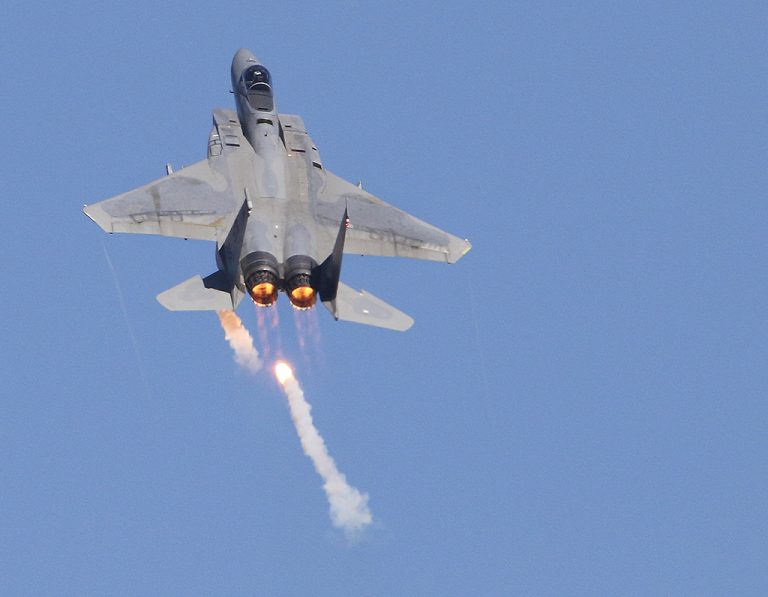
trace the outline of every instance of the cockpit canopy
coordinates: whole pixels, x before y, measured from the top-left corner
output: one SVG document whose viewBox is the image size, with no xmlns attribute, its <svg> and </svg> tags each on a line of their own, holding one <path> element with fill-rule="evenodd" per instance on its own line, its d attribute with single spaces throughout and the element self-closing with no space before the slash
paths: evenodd
<svg viewBox="0 0 768 597">
<path fill-rule="evenodd" d="M 253 109 L 265 111 L 272 111 L 274 106 L 273 99 L 270 73 L 264 66 L 258 65 L 254 65 L 247 68 L 243 73 L 241 78 L 246 90 L 248 102 Z"/>
<path fill-rule="evenodd" d="M 246 69 L 243 73 L 242 77 L 247 91 L 266 91 L 271 93 L 271 79 L 269 71 L 264 67 L 257 64 Z"/>
</svg>

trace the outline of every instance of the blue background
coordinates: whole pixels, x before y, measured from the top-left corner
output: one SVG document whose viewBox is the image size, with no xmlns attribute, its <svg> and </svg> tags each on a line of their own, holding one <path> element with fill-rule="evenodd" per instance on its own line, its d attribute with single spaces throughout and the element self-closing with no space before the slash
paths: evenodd
<svg viewBox="0 0 768 597">
<path fill-rule="evenodd" d="M 0 409 L 0 592 L 6 595 L 425 595 L 766 594 L 768 590 L 766 295 L 766 159 L 768 70 L 763 3 L 680 2 L 381 3 L 211 2 L 52 3 L 9 0 L 0 23 L 3 206 L 2 374 Z M 353 546 L 331 525 L 319 479 L 299 446 L 282 395 L 269 375 L 253 377 L 237 368 L 213 313 L 169 314 L 154 300 L 157 293 L 214 265 L 212 244 L 151 237 L 104 235 L 79 209 L 161 176 L 165 162 L 187 165 L 204 158 L 212 107 L 232 107 L 228 65 L 240 46 L 250 47 L 273 73 L 279 110 L 302 114 L 327 168 L 414 214 L 473 242 L 474 249 L 456 265 L 356 257 L 345 258 L 344 279 L 404 309 L 417 323 L 406 335 L 335 322 L 324 311 L 315 313 L 320 334 L 302 351 L 287 302 L 281 299 L 279 344 L 296 369 L 331 454 L 352 484 L 369 494 L 375 525 Z M 238 312 L 257 338 L 254 307 L 245 301 Z"/>
</svg>

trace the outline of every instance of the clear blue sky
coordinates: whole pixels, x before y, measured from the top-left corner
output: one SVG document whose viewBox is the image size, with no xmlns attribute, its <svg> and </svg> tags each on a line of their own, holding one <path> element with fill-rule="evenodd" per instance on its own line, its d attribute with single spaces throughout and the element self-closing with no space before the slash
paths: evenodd
<svg viewBox="0 0 768 597">
<path fill-rule="evenodd" d="M 52 3 L 8 0 L 0 26 L 4 155 L 0 167 L 3 186 L 2 398 L 0 402 L 0 594 L 11 595 L 534 595 L 767 594 L 768 590 L 768 445 L 767 108 L 766 13 L 762 3 L 573 2 L 397 4 L 208 2 Z M 344 280 L 390 301 L 416 318 L 406 335 L 340 323 L 318 312 L 319 339 L 302 352 L 286 301 L 280 307 L 282 352 L 293 361 L 331 453 L 352 484 L 368 493 L 376 525 L 353 547 L 331 524 L 319 479 L 301 451 L 283 397 L 269 376 L 253 378 L 238 369 L 213 314 L 171 314 L 154 301 L 157 293 L 197 273 L 213 271 L 213 245 L 160 238 L 104 235 L 79 208 L 160 177 L 165 163 L 190 164 L 204 157 L 212 107 L 232 107 L 228 64 L 239 46 L 251 48 L 273 72 L 279 109 L 302 115 L 328 168 L 416 215 L 472 241 L 474 249 L 456 266 L 370 258 L 345 259 Z M 244 301 L 239 312 L 257 337 L 255 309 Z M 114 265 L 125 309 L 105 258 L 105 247 Z"/>
</svg>

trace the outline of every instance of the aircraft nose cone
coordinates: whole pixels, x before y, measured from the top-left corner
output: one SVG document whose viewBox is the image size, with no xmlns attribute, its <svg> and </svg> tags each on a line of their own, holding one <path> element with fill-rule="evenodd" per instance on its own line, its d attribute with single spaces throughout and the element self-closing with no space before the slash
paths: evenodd
<svg viewBox="0 0 768 597">
<path fill-rule="evenodd" d="M 261 64 L 258 58 L 249 50 L 245 48 L 240 48 L 235 54 L 233 58 L 232 64 L 233 70 L 236 65 L 242 68 L 249 64 Z"/>
<path fill-rule="evenodd" d="M 260 65 L 261 63 L 257 57 L 249 50 L 245 48 L 240 48 L 235 54 L 232 61 L 231 72 L 231 76 L 234 87 L 241 74 L 246 67 L 256 64 Z"/>
</svg>

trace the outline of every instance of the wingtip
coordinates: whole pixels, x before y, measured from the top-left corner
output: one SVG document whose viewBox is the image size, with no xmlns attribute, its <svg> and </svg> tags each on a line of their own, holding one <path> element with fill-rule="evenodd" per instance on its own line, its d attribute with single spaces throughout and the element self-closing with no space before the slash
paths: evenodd
<svg viewBox="0 0 768 597">
<path fill-rule="evenodd" d="M 92 221 L 98 225 L 99 224 L 94 215 L 90 205 L 84 205 L 82 208 L 82 212 Z"/>
<path fill-rule="evenodd" d="M 98 206 L 98 204 L 91 204 L 89 205 L 84 205 L 82 209 L 83 213 L 103 230 L 107 232 L 112 232 L 111 228 L 106 225 L 110 220 L 107 218 L 100 218 L 99 216 L 104 214 L 103 209 Z"/>
<path fill-rule="evenodd" d="M 470 251 L 473 245 L 466 239 L 453 238 L 449 248 L 449 252 L 447 256 L 448 263 L 455 263 Z"/>
</svg>

